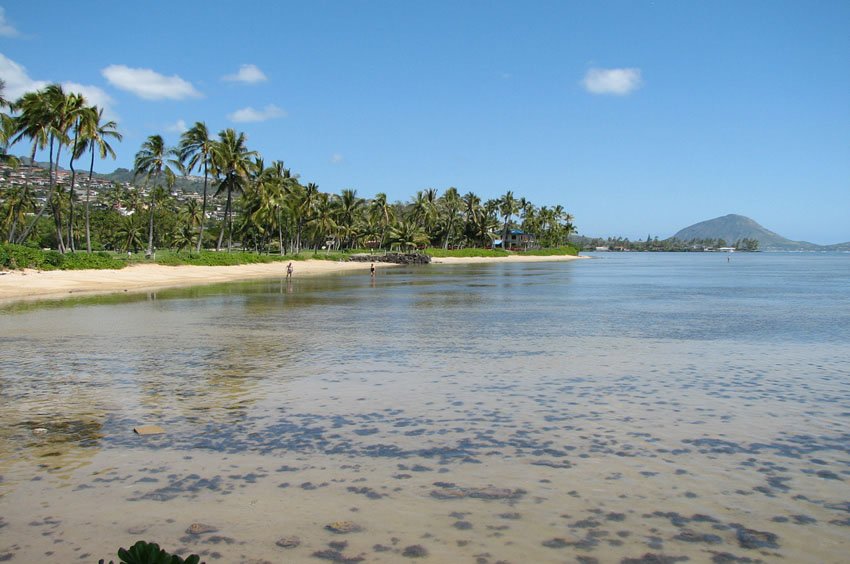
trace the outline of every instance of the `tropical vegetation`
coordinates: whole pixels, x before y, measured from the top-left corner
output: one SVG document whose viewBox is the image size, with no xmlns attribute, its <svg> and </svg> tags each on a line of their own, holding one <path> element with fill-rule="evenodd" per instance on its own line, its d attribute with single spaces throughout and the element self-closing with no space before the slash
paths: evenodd
<svg viewBox="0 0 850 564">
<path fill-rule="evenodd" d="M 116 123 L 105 118 L 103 109 L 88 103 L 84 96 L 54 84 L 11 101 L 4 100 L 0 83 L 2 161 L 6 167 L 33 164 L 39 150 L 48 154 L 47 171 L 26 165 L 23 183 L 0 182 L 0 242 L 5 244 L 6 256 L 21 252 L 19 246 L 55 250 L 60 256 L 107 251 L 144 255 L 154 259 L 157 250 L 199 255 L 205 250 L 283 255 L 361 250 L 375 251 L 428 249 L 447 251 L 472 248 L 493 249 L 511 233 L 523 232 L 523 251 L 532 248 L 562 248 L 574 231 L 573 218 L 561 205 L 539 206 L 509 190 L 500 198 L 484 200 L 473 192 L 462 194 L 456 187 L 420 189 L 408 202 L 391 202 L 383 192 L 368 199 L 349 187 L 336 194 L 324 192 L 314 182 L 304 182 L 280 160 L 268 162 L 255 150 L 250 149 L 246 133 L 227 128 L 214 135 L 200 120 L 186 131 L 173 148 L 158 133 L 146 137 L 135 156 L 131 183 L 115 183 L 92 190 L 95 160 L 115 158 L 114 144 L 123 140 Z M 177 179 L 194 174 L 203 175 L 201 194 L 176 189 Z M 24 145 L 30 158 L 9 156 L 10 145 Z M 85 158 L 87 171 L 78 173 L 78 161 Z"/>
</svg>

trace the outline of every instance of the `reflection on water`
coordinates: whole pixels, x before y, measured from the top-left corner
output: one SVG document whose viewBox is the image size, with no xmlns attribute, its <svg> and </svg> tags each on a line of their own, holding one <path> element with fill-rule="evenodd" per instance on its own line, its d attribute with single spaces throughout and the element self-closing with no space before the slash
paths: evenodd
<svg viewBox="0 0 850 564">
<path fill-rule="evenodd" d="M 764 254 L 739 256 L 683 255 L 618 255 L 577 263 L 445 266 L 382 271 L 375 281 L 359 274 L 235 284 L 10 307 L 0 313 L 3 356 L 0 366 L 0 557 L 23 561 L 109 558 L 117 547 L 144 537 L 212 561 L 314 561 L 318 558 L 394 562 L 425 553 L 435 561 L 675 561 L 841 561 L 848 548 L 850 457 L 848 377 L 850 310 L 847 258 Z M 139 438 L 131 429 L 142 422 L 162 425 L 167 434 Z M 192 522 L 208 523 L 218 531 L 195 535 L 185 531 Z M 358 532 L 340 533 L 324 527 L 334 521 L 351 522 Z"/>
</svg>

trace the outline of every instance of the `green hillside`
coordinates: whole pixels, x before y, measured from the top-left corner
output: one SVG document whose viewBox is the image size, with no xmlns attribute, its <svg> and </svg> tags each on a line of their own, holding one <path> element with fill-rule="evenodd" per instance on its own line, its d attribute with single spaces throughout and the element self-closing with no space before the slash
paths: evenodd
<svg viewBox="0 0 850 564">
<path fill-rule="evenodd" d="M 758 240 L 760 250 L 809 251 L 834 250 L 850 250 L 850 243 L 824 246 L 802 241 L 793 241 L 765 228 L 750 218 L 735 214 L 724 216 L 697 223 L 679 231 L 672 237 L 684 241 L 696 239 L 723 239 L 730 244 L 745 238 Z"/>
</svg>

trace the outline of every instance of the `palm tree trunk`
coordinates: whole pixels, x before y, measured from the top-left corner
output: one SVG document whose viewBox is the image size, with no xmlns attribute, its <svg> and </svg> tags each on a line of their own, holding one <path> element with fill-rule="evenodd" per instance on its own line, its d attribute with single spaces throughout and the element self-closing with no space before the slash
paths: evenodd
<svg viewBox="0 0 850 564">
<path fill-rule="evenodd" d="M 448 249 L 449 238 L 450 236 L 453 223 L 453 217 L 449 222 L 444 243 L 444 250 Z"/>
<path fill-rule="evenodd" d="M 74 233 L 73 227 L 74 223 L 74 195 L 76 171 L 74 165 L 75 155 L 78 143 L 78 131 L 75 132 L 74 143 L 69 165 L 71 170 L 71 181 L 69 197 L 69 203 L 68 240 L 68 245 L 71 252 L 75 252 Z M 79 129 L 79 118 L 77 124 L 77 130 Z"/>
<path fill-rule="evenodd" d="M 227 220 L 229 212 L 229 207 L 230 203 L 229 192 L 228 193 L 228 197 L 226 203 L 225 213 L 224 217 L 224 221 L 221 227 L 216 247 L 216 251 L 220 251 L 223 241 L 224 234 L 227 228 Z"/>
<path fill-rule="evenodd" d="M 159 176 L 159 172 L 158 169 L 154 180 L 154 184 L 151 190 L 151 201 L 149 223 L 149 232 L 148 253 L 149 257 L 153 258 L 153 245 L 154 223 L 155 199 L 157 184 Z"/>
<path fill-rule="evenodd" d="M 232 244 L 232 193 L 229 185 L 228 187 L 227 194 L 227 212 L 226 216 L 228 232 L 228 243 L 227 247 L 228 253 L 231 252 Z"/>
<path fill-rule="evenodd" d="M 90 170 L 88 178 L 88 183 L 86 189 L 85 221 L 86 239 L 87 254 L 91 254 L 90 221 L 90 199 L 91 183 L 93 174 L 94 154 L 94 149 L 92 146 Z"/>
<path fill-rule="evenodd" d="M 62 234 L 61 215 L 59 212 L 59 208 L 57 205 L 57 217 L 55 217 L 57 229 L 57 236 L 60 252 L 64 254 L 66 249 L 64 243 Z M 57 145 L 57 149 L 55 165 L 53 188 L 51 191 L 51 196 L 56 193 L 56 187 L 58 184 L 58 172 L 61 150 L 62 144 L 60 141 Z M 53 168 L 52 155 L 51 156 L 51 169 Z"/>
<path fill-rule="evenodd" d="M 61 215 L 61 202 L 57 196 L 52 206 L 55 224 L 56 225 L 57 243 L 59 252 L 64 254 L 66 250 L 63 239 Z"/>
<path fill-rule="evenodd" d="M 284 252 L 283 242 L 282 223 L 282 219 L 280 210 L 278 210 L 278 230 L 279 248 L 279 252 L 282 257 L 285 253 Z"/>
<path fill-rule="evenodd" d="M 27 201 L 29 189 L 31 171 L 34 166 L 36 151 L 36 143 L 33 143 L 33 148 L 32 148 L 30 164 L 25 177 L 25 184 L 22 198 L 21 199 L 22 204 Z M 13 221 L 9 234 L 8 241 L 11 243 L 15 243 L 15 233 L 17 225 L 15 221 Z"/>
<path fill-rule="evenodd" d="M 153 234 L 154 216 L 155 202 L 154 197 L 152 192 L 151 199 L 151 203 L 149 217 L 149 235 L 148 248 L 147 253 L 149 257 L 153 257 Z"/>
<path fill-rule="evenodd" d="M 204 187 L 203 192 L 202 215 L 200 223 L 198 240 L 197 245 L 196 252 L 200 253 L 203 237 L 204 229 L 204 225 L 206 218 L 207 194 L 208 172 L 208 166 L 206 160 L 204 162 Z"/>
<path fill-rule="evenodd" d="M 51 134 L 49 146 L 50 161 L 49 170 L 49 187 L 47 196 L 44 203 L 35 217 L 22 234 L 18 241 L 19 244 L 23 244 L 27 239 L 50 204 L 53 190 L 53 178 L 52 174 L 53 168 L 52 164 L 53 154 L 53 137 Z M 31 167 L 35 166 L 35 144 L 33 148 L 32 159 L 30 165 Z"/>
</svg>

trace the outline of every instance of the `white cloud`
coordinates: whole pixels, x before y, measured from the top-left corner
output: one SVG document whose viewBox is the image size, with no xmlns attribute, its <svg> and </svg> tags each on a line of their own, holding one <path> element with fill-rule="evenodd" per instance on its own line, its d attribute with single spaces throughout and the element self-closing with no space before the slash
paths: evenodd
<svg viewBox="0 0 850 564">
<path fill-rule="evenodd" d="M 176 75 L 166 76 L 149 69 L 139 68 L 131 68 L 124 65 L 110 65 L 102 70 L 102 75 L 115 87 L 132 93 L 146 100 L 156 100 L 167 99 L 180 100 L 191 97 L 200 97 L 201 93 L 197 91 L 191 83 Z"/>
<path fill-rule="evenodd" d="M 6 20 L 5 13 L 5 9 L 2 7 L 0 7 L 0 37 L 8 37 L 12 38 L 21 36 L 20 32 Z"/>
<path fill-rule="evenodd" d="M 188 130 L 187 123 L 182 119 L 178 119 L 174 124 L 168 125 L 165 129 L 169 132 L 182 133 Z"/>
<path fill-rule="evenodd" d="M 42 80 L 35 80 L 30 77 L 24 67 L 0 54 L 0 75 L 6 83 L 4 95 L 8 100 L 16 100 L 25 93 L 39 90 L 47 86 L 51 82 Z M 105 91 L 96 86 L 82 84 L 70 81 L 60 83 L 67 94 L 71 92 L 81 94 L 85 97 L 87 105 L 94 105 L 104 109 L 105 115 L 111 119 L 116 119 L 115 113 L 110 109 L 114 101 Z"/>
<path fill-rule="evenodd" d="M 251 64 L 246 64 L 241 66 L 238 72 L 234 74 L 224 76 L 222 79 L 226 81 L 241 82 L 251 84 L 267 81 L 266 75 L 255 65 Z"/>
<path fill-rule="evenodd" d="M 4 96 L 9 100 L 15 100 L 26 93 L 38 90 L 48 85 L 50 82 L 34 80 L 30 78 L 25 68 L 17 63 L 0 54 L 0 76 L 5 82 L 5 87 Z"/>
<path fill-rule="evenodd" d="M 343 162 L 344 161 L 344 157 L 340 154 L 339 153 L 335 153 L 330 157 L 330 162 L 333 164 L 339 164 Z"/>
<path fill-rule="evenodd" d="M 249 122 L 260 122 L 281 117 L 286 117 L 287 113 L 280 108 L 270 103 L 261 110 L 257 110 L 252 107 L 247 107 L 236 111 L 228 115 L 228 119 L 234 122 L 240 123 Z"/>
<path fill-rule="evenodd" d="M 581 83 L 588 92 L 595 94 L 603 94 L 624 95 L 628 94 L 642 86 L 641 69 L 633 68 L 605 69 L 591 68 L 586 74 Z"/>
</svg>

